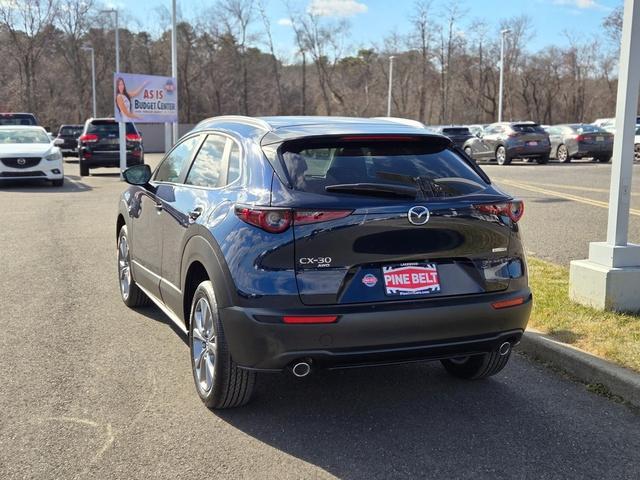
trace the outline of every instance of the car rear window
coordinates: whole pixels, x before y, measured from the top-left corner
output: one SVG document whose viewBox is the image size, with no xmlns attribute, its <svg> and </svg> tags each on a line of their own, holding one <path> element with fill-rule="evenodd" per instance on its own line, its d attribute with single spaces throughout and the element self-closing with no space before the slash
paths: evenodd
<svg viewBox="0 0 640 480">
<path fill-rule="evenodd" d="M 117 137 L 119 133 L 118 123 L 111 121 L 92 121 L 89 125 L 86 132 L 99 135 L 111 135 L 115 134 Z M 134 134 L 138 133 L 133 123 L 126 123 L 126 134 Z"/>
<path fill-rule="evenodd" d="M 470 135 L 470 132 L 468 128 L 463 128 L 460 127 L 456 128 L 443 128 L 442 131 L 445 135 Z"/>
<path fill-rule="evenodd" d="M 62 127 L 60 130 L 59 134 L 65 136 L 79 136 L 82 132 L 82 127 Z"/>
<path fill-rule="evenodd" d="M 573 125 L 571 128 L 578 133 L 607 133 L 605 130 L 598 126 L 588 124 L 585 124 L 581 125 Z"/>
<path fill-rule="evenodd" d="M 319 194 L 335 194 L 326 188 L 338 185 L 364 184 L 376 186 L 387 186 L 414 187 L 420 197 L 446 197 L 463 196 L 484 190 L 488 185 L 477 171 L 444 143 L 431 140 L 393 141 L 379 140 L 352 141 L 346 142 L 338 140 L 308 143 L 297 141 L 285 143 L 281 149 L 281 156 L 292 186 L 296 190 Z M 363 192 L 354 191 L 349 193 L 363 195 Z"/>
<path fill-rule="evenodd" d="M 516 124 L 512 125 L 512 129 L 517 132 L 522 133 L 545 133 L 545 131 L 540 125 L 536 124 L 531 124 Z"/>
<path fill-rule="evenodd" d="M 0 114 L 0 125 L 18 125 L 33 126 L 37 125 L 36 119 L 33 115 L 29 114 Z"/>
</svg>

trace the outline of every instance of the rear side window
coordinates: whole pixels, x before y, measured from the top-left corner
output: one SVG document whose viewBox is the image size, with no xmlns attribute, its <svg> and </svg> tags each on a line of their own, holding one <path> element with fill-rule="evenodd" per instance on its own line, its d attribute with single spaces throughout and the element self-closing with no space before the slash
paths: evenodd
<svg viewBox="0 0 640 480">
<path fill-rule="evenodd" d="M 317 194 L 334 194 L 337 184 L 342 186 L 341 192 L 363 195 L 362 185 L 353 187 L 353 191 L 349 191 L 348 185 L 363 184 L 370 186 L 372 190 L 396 186 L 416 188 L 416 197 L 426 198 L 463 196 L 484 190 L 488 185 L 474 169 L 452 150 L 445 148 L 445 144 L 428 140 L 402 141 L 369 141 L 343 142 L 339 141 L 307 144 L 297 141 L 284 144 L 281 150 L 283 162 L 294 189 Z"/>
<path fill-rule="evenodd" d="M 223 181 L 222 174 L 223 160 L 227 138 L 220 135 L 208 135 L 197 155 L 187 176 L 185 183 L 191 185 L 203 187 L 214 188 L 222 186 Z"/>
<path fill-rule="evenodd" d="M 165 182 L 176 183 L 179 181 L 181 172 L 185 166 L 191 159 L 196 149 L 200 143 L 201 137 L 198 135 L 188 138 L 174 148 L 165 158 L 158 168 L 153 179 L 158 182 Z"/>
</svg>

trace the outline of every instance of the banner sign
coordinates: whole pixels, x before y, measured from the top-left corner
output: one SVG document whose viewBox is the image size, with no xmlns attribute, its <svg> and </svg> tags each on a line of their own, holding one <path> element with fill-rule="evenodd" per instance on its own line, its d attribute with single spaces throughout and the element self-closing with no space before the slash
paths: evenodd
<svg viewBox="0 0 640 480">
<path fill-rule="evenodd" d="M 173 123 L 178 121 L 178 101 L 177 84 L 175 78 L 158 76 L 121 73 L 114 73 L 114 104 L 115 118 L 117 122 L 156 123 Z"/>
</svg>

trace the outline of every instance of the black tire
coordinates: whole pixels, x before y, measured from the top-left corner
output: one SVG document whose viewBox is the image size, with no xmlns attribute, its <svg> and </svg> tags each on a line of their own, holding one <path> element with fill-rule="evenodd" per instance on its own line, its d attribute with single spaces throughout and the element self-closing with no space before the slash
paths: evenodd
<svg viewBox="0 0 640 480">
<path fill-rule="evenodd" d="M 541 157 L 538 157 L 536 160 L 537 163 L 541 165 L 546 164 L 549 162 L 549 156 L 545 156 Z"/>
<path fill-rule="evenodd" d="M 131 264 L 127 227 L 125 224 L 120 230 L 118 237 L 117 248 L 117 254 L 119 282 L 119 288 L 122 300 L 129 308 L 146 306 L 150 305 L 151 301 L 137 285 L 134 279 L 130 268 Z M 122 269 L 124 265 L 122 262 L 126 258 L 126 265 L 128 269 L 128 290 L 125 290 L 123 283 L 123 273 Z M 126 253 L 123 247 L 123 238 L 126 243 Z"/>
<path fill-rule="evenodd" d="M 572 160 L 568 152 L 568 148 L 564 144 L 560 144 L 556 152 L 556 156 L 557 160 L 561 163 L 568 163 Z"/>
<path fill-rule="evenodd" d="M 595 159 L 597 160 L 596 161 L 600 163 L 609 163 L 611 161 L 611 157 L 599 157 Z"/>
<path fill-rule="evenodd" d="M 52 180 L 52 185 L 55 187 L 62 187 L 64 184 L 64 176 L 62 179 L 58 179 Z"/>
<path fill-rule="evenodd" d="M 212 283 L 208 281 L 204 281 L 197 287 L 191 304 L 189 328 L 189 341 L 192 371 L 197 393 L 205 405 L 211 409 L 224 409 L 237 407 L 247 404 L 251 398 L 255 383 L 256 373 L 239 368 L 230 356 L 218 310 Z M 205 303 L 210 312 L 209 320 L 202 320 L 207 318 L 204 307 Z M 198 363 L 200 370 L 205 376 L 204 384 L 196 364 Z M 211 380 L 209 381 L 207 375 L 210 371 Z M 202 328 L 206 323 L 210 328 Z M 213 361 L 211 366 L 211 357 Z"/>
<path fill-rule="evenodd" d="M 497 351 L 485 354 L 471 356 L 458 359 L 449 359 L 441 360 L 442 364 L 448 373 L 455 377 L 465 379 L 476 380 L 486 378 L 496 374 L 502 370 L 507 365 L 511 353 L 511 349 L 507 354 L 502 355 Z"/>
<path fill-rule="evenodd" d="M 89 168 L 82 159 L 83 158 L 79 158 L 79 165 L 80 175 L 81 177 L 90 175 L 90 170 Z"/>
<path fill-rule="evenodd" d="M 512 159 L 508 154 L 507 149 L 503 146 L 501 145 L 497 147 L 496 152 L 496 160 L 499 165 L 508 165 L 511 163 Z"/>
<path fill-rule="evenodd" d="M 640 162 L 640 144 L 636 144 L 634 147 L 634 161 L 636 162 Z"/>
</svg>

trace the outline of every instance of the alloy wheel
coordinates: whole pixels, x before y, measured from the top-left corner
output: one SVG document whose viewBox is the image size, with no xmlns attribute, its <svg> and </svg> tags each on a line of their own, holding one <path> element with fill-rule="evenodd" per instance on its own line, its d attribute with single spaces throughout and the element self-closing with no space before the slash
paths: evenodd
<svg viewBox="0 0 640 480">
<path fill-rule="evenodd" d="M 566 146 L 562 145 L 561 144 L 558 148 L 557 153 L 557 158 L 559 162 L 563 163 L 567 162 L 568 158 L 568 152 Z"/>
<path fill-rule="evenodd" d="M 123 299 L 127 300 L 130 294 L 131 282 L 131 274 L 128 243 L 126 236 L 122 235 L 119 242 L 118 249 L 118 268 L 120 288 Z"/>
<path fill-rule="evenodd" d="M 202 393 L 207 393 L 212 389 L 214 378 L 214 370 L 217 352 L 217 344 L 213 316 L 209 302 L 204 296 L 197 301 L 194 311 L 192 320 L 193 324 L 192 331 L 192 352 L 194 373 L 198 387 Z"/>
<path fill-rule="evenodd" d="M 497 149 L 496 154 L 496 158 L 497 162 L 499 165 L 503 165 L 505 163 L 506 159 L 506 150 L 502 146 Z"/>
</svg>

